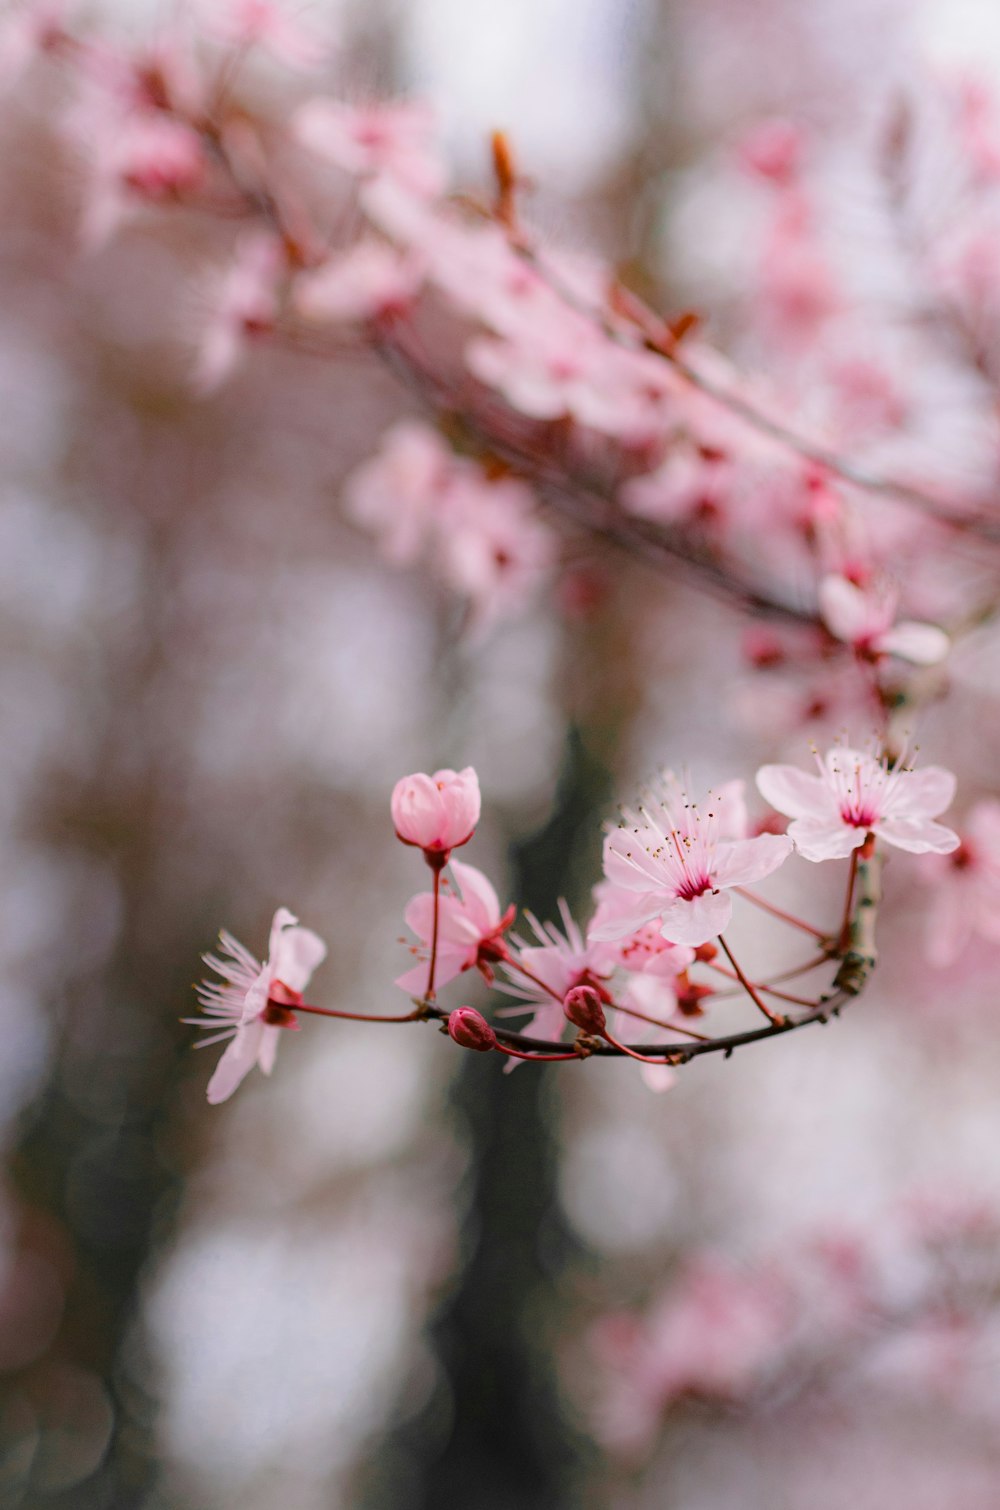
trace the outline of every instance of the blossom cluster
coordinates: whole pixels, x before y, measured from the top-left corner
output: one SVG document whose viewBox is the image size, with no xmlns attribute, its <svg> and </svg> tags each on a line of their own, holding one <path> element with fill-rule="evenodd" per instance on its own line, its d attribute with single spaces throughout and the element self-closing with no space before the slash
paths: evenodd
<svg viewBox="0 0 1000 1510">
<path fill-rule="evenodd" d="M 930 250 L 919 269 L 939 314 L 907 342 L 877 339 L 829 235 L 818 153 L 807 129 L 797 121 L 765 120 L 750 127 L 731 160 L 743 197 L 759 201 L 759 270 L 749 309 L 774 361 L 767 382 L 736 367 L 704 337 L 698 311 L 664 318 L 639 300 L 605 260 L 543 239 L 525 218 L 525 189 L 509 141 L 493 140 L 494 193 L 455 194 L 431 109 L 423 100 L 361 100 L 313 91 L 317 68 L 337 47 L 274 0 L 187 7 L 146 43 L 88 39 L 69 26 L 61 6 L 33 0 L 5 20 L 0 65 L 9 85 L 35 61 L 54 58 L 70 81 L 60 126 L 82 173 L 81 235 L 96 250 L 133 220 L 180 209 L 237 223 L 228 260 L 198 279 L 205 317 L 197 336 L 191 381 L 208 393 L 260 349 L 277 343 L 334 360 L 363 350 L 389 366 L 432 414 L 396 422 L 344 489 L 346 511 L 399 567 L 424 566 L 464 600 L 478 630 L 532 601 L 559 567 L 571 577 L 594 530 L 654 560 L 676 560 L 741 601 L 776 612 L 789 627 L 748 653 L 754 673 L 780 673 L 779 685 L 746 705 L 774 725 L 777 701 L 798 728 L 822 711 L 841 722 L 941 691 L 943 664 L 966 619 L 970 569 L 939 570 L 958 529 L 981 526 L 987 471 L 955 477 L 943 443 L 934 460 L 907 450 L 918 418 L 930 428 L 944 407 L 919 391 L 916 372 L 972 358 L 959 340 L 926 352 L 940 332 L 972 329 L 995 294 L 986 276 L 994 112 L 983 92 L 943 90 L 937 122 L 982 213 L 982 227 L 908 237 Z M 915 213 L 912 181 L 922 168 L 901 125 L 881 161 L 895 218 Z M 288 77 L 280 109 L 264 107 L 246 79 L 257 56 Z M 983 424 L 995 423 L 994 408 L 975 396 Z M 824 361 L 808 358 L 822 336 Z"/>
<path fill-rule="evenodd" d="M 793 1234 L 779 1251 L 750 1262 L 708 1250 L 692 1252 L 643 1315 L 612 1311 L 593 1324 L 586 1344 L 590 1363 L 584 1401 L 599 1436 L 611 1450 L 634 1459 L 647 1453 L 671 1411 L 693 1401 L 718 1410 L 786 1409 L 809 1392 L 845 1405 L 879 1392 L 909 1390 L 934 1398 L 975 1389 L 984 1361 L 981 1350 L 996 1304 L 998 1216 L 994 1207 L 980 1200 L 930 1195 L 911 1198 L 874 1232 L 847 1225 Z"/>
<path fill-rule="evenodd" d="M 765 999 L 819 1010 L 823 1004 L 750 979 L 738 964 L 725 937 L 737 896 L 810 933 L 820 951 L 798 974 L 845 956 L 850 940 L 851 908 L 859 854 L 873 856 L 881 843 L 943 862 L 962 848 L 958 834 L 936 821 L 954 797 L 954 777 L 941 767 L 893 765 L 881 754 L 838 745 L 817 761 L 815 774 L 790 766 L 763 766 L 756 776 L 759 791 L 789 822 L 787 832 L 751 831 L 742 781 L 732 781 L 697 801 L 673 773 L 664 773 L 604 837 L 604 877 L 594 888 L 594 912 L 585 930 L 561 903 L 561 927 L 526 914 L 528 937 L 512 932 L 518 909 L 502 906 L 492 881 L 475 866 L 452 856 L 472 840 L 481 816 L 481 791 L 474 768 L 411 774 L 397 782 L 390 804 L 393 826 L 400 842 L 420 851 L 432 875 L 432 889 L 415 894 L 405 909 L 412 963 L 395 981 L 415 1002 L 415 1012 L 372 1021 L 438 1020 L 455 1043 L 478 1052 L 501 1052 L 511 1061 L 585 1058 L 601 1043 L 639 1062 L 650 1085 L 665 1089 L 672 1081 L 677 1035 L 703 1045 L 715 1041 L 690 1026 L 707 1013 L 719 975 L 737 983 L 774 1030 L 790 1025 Z M 273 922 L 268 957 L 261 965 L 231 935 L 223 933 L 221 953 L 204 957 L 223 982 L 198 988 L 208 1043 L 230 1040 L 209 1088 L 209 1100 L 224 1100 L 256 1064 L 270 1074 L 281 1028 L 298 1027 L 297 1012 L 349 1018 L 360 1015 L 306 1004 L 302 993 L 327 952 L 321 940 L 282 908 Z M 841 930 L 826 932 L 783 912 L 749 889 L 771 875 L 794 854 L 813 862 L 852 858 Z M 514 1000 L 496 1011 L 494 1023 L 469 1004 L 447 1011 L 438 1004 L 437 991 L 473 970 Z M 501 1025 L 509 1016 L 528 1016 L 525 1030 L 512 1033 Z M 977 833 L 989 827 L 977 811 L 970 822 Z M 964 878 L 973 861 L 951 867 Z"/>
</svg>

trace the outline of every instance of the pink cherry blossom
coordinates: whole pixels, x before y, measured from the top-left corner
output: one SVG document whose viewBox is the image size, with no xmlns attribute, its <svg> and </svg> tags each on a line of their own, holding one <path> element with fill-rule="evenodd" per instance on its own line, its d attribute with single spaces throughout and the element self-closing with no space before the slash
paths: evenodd
<svg viewBox="0 0 1000 1510">
<path fill-rule="evenodd" d="M 377 103 L 358 107 L 318 97 L 299 108 L 294 121 L 295 133 L 306 146 L 353 175 L 365 179 L 387 175 L 408 192 L 419 197 L 435 198 L 444 189 L 445 171 L 434 147 L 436 124 L 432 109 L 420 102 Z"/>
<path fill-rule="evenodd" d="M 529 1029 L 536 1037 L 553 1040 L 561 1038 L 566 1022 L 563 1003 L 569 991 L 579 986 L 593 986 L 601 996 L 610 972 L 598 948 L 584 938 L 565 901 L 560 899 L 559 908 L 563 932 L 551 923 L 542 924 L 530 913 L 525 914 L 538 943 L 526 944 L 519 939 L 512 939 L 513 964 L 507 970 L 511 983 L 503 988 L 511 995 L 520 998 L 523 1004 L 515 1008 L 504 1009 L 507 1016 L 529 1011 L 533 1013 Z M 518 964 L 536 978 L 532 981 L 517 972 Z"/>
<path fill-rule="evenodd" d="M 612 1372 L 611 1388 L 604 1402 L 599 1424 L 602 1436 L 620 1449 L 644 1448 L 653 1436 L 666 1410 L 678 1399 L 687 1396 L 734 1401 L 765 1380 L 784 1355 L 795 1318 L 793 1297 L 782 1275 L 743 1270 L 716 1255 L 704 1252 L 691 1259 L 641 1325 L 629 1325 L 627 1317 L 606 1318 L 594 1338 Z"/>
<path fill-rule="evenodd" d="M 636 973 L 628 976 L 623 990 L 618 992 L 616 999 L 622 1009 L 613 1013 L 614 1036 L 626 1045 L 641 1044 L 652 1047 L 678 1038 L 678 1029 L 685 1026 L 682 1015 L 677 1012 L 677 1000 L 672 981 L 677 978 L 655 973 Z M 669 1064 L 639 1064 L 641 1078 L 650 1090 L 661 1093 L 673 1088 L 678 1079 L 677 1072 Z M 647 1020 L 659 1017 L 662 1025 Z"/>
<path fill-rule="evenodd" d="M 787 118 L 773 117 L 758 122 L 745 133 L 737 144 L 737 156 L 739 164 L 747 173 L 783 187 L 793 183 L 801 171 L 804 146 L 802 129 Z"/>
<path fill-rule="evenodd" d="M 303 317 L 316 322 L 367 322 L 402 313 L 412 306 L 423 279 L 422 265 L 415 257 L 404 255 L 382 242 L 370 238 L 357 243 L 313 271 L 301 275 L 295 282 L 294 306 Z"/>
<path fill-rule="evenodd" d="M 554 561 L 552 534 L 537 517 L 535 493 L 523 482 L 510 476 L 489 477 L 471 460 L 454 454 L 436 431 L 416 421 L 403 421 L 385 435 L 380 452 L 354 472 L 346 484 L 346 504 L 349 515 L 379 536 L 387 556 L 394 564 L 410 565 L 420 558 L 470 604 L 469 628 L 481 631 L 543 585 Z"/>
<path fill-rule="evenodd" d="M 90 162 L 91 179 L 83 219 L 82 235 L 85 245 L 93 250 L 106 243 L 138 205 L 179 199 L 203 187 L 209 167 L 202 143 L 196 132 L 186 124 L 160 112 L 111 110 L 103 117 L 92 116 L 93 127 L 86 140 Z"/>
<path fill-rule="evenodd" d="M 452 860 L 450 867 L 457 889 L 450 886 L 447 876 L 442 877 L 439 910 L 435 981 L 438 988 L 470 968 L 477 967 L 489 982 L 493 979 L 492 964 L 506 955 L 503 932 L 510 926 L 515 914 L 513 905 L 502 913 L 495 889 L 483 873 L 471 865 Z M 427 966 L 433 929 L 434 898 L 432 892 L 423 892 L 412 898 L 405 911 L 405 921 L 420 942 L 412 951 L 421 962 L 397 978 L 395 984 L 411 995 L 422 994 L 427 984 Z"/>
<path fill-rule="evenodd" d="M 275 0 L 201 0 L 199 19 L 207 35 L 239 48 L 260 47 L 278 61 L 296 70 L 310 72 L 320 67 L 330 52 L 330 44 L 304 28 Z"/>
<path fill-rule="evenodd" d="M 789 765 L 766 765 L 757 774 L 757 786 L 770 805 L 792 819 L 787 832 L 798 853 L 812 862 L 844 857 L 862 846 L 870 832 L 894 846 L 916 853 L 947 853 L 959 847 L 958 834 L 933 821 L 953 800 L 956 782 L 952 773 L 934 765 L 917 770 L 900 765 L 892 768 L 878 752 L 864 752 L 836 745 L 823 757 L 816 755 L 818 774 L 809 774 Z"/>
<path fill-rule="evenodd" d="M 694 949 L 667 941 L 654 923 L 650 922 L 609 940 L 604 936 L 624 920 L 627 927 L 635 912 L 635 893 L 605 880 L 595 887 L 594 894 L 597 905 L 588 930 L 588 939 L 598 946 L 597 953 L 608 969 L 619 968 L 633 974 L 644 974 L 671 981 L 694 963 Z"/>
<path fill-rule="evenodd" d="M 468 464 L 457 468 L 441 508 L 436 535 L 437 564 L 446 582 L 471 602 L 470 629 L 481 631 L 522 603 L 542 586 L 553 564 L 554 542 L 549 530 L 535 516 L 535 493 L 524 483 L 513 477 L 487 478 L 480 469 Z"/>
<path fill-rule="evenodd" d="M 345 487 L 345 506 L 350 517 L 363 527 L 378 534 L 389 561 L 399 565 L 411 564 L 429 539 L 445 494 L 453 479 L 454 455 L 435 429 L 415 421 L 401 421 L 384 434 L 379 452 L 351 475 Z"/>
<path fill-rule="evenodd" d="M 945 631 L 931 624 L 909 621 L 895 622 L 899 592 L 889 584 L 873 585 L 865 591 L 842 575 L 828 574 L 819 584 L 819 605 L 824 623 L 835 637 L 853 646 L 858 653 L 871 656 L 890 654 L 919 665 L 931 665 L 939 662 L 947 656 L 951 644 Z"/>
<path fill-rule="evenodd" d="M 607 834 L 604 850 L 604 872 L 609 881 L 634 898 L 631 913 L 623 906 L 617 916 L 591 931 L 595 940 L 618 938 L 657 918 L 664 937 L 675 943 L 696 947 L 717 936 L 728 926 L 732 912 L 731 888 L 756 882 L 775 871 L 791 851 L 791 842 L 784 836 L 764 834 L 752 839 L 727 837 L 727 807 L 710 794 L 702 806 L 691 800 L 673 774 L 668 771 L 645 795 L 635 811 L 624 809 L 621 826 Z"/>
<path fill-rule="evenodd" d="M 57 50 L 66 37 L 69 6 L 66 0 L 29 0 L 24 4 L 6 10 L 0 22 L 0 87 L 12 87 L 36 58 Z"/>
<path fill-rule="evenodd" d="M 197 358 L 194 382 L 200 393 L 207 393 L 214 389 L 228 376 L 239 361 L 248 342 L 272 331 L 278 314 L 280 286 L 287 272 L 287 259 L 285 249 L 279 239 L 268 231 L 248 234 L 239 244 L 234 261 L 207 291 L 210 309 Z"/>
<path fill-rule="evenodd" d="M 471 838 L 480 817 L 481 797 L 477 774 L 471 766 L 459 772 L 445 768 L 431 775 L 416 773 L 401 779 L 394 788 L 391 800 L 391 813 L 397 835 L 404 843 L 420 847 L 427 853 L 446 857 L 454 847 L 462 846 Z"/>
<path fill-rule="evenodd" d="M 220 978 L 222 983 L 205 981 L 197 989 L 198 1000 L 206 1015 L 183 1020 L 211 1033 L 198 1047 L 230 1040 L 209 1083 L 207 1094 L 209 1102 L 217 1105 L 231 1095 L 256 1063 L 266 1075 L 272 1073 L 281 1029 L 296 1026 L 291 1011 L 269 1011 L 269 998 L 277 991 L 290 1010 L 327 952 L 325 943 L 311 930 L 300 926 L 288 908 L 278 908 L 271 925 L 268 956 L 262 965 L 227 931 L 220 932 L 220 954 L 205 954 L 204 961 Z"/>
<path fill-rule="evenodd" d="M 947 856 L 931 855 L 923 862 L 922 875 L 933 887 L 927 925 L 927 956 L 933 964 L 943 967 L 956 963 L 975 935 L 1000 945 L 1000 800 L 989 798 L 981 801 L 972 808 L 960 830 L 960 845 Z"/>
</svg>

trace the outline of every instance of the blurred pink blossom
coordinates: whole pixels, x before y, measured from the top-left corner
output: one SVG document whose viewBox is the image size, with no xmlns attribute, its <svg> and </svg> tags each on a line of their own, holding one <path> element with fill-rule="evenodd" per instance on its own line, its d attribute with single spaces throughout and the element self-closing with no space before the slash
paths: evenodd
<svg viewBox="0 0 1000 1510">
<path fill-rule="evenodd" d="M 278 313 L 280 287 L 287 273 L 287 256 L 281 241 L 269 231 L 258 231 L 247 235 L 239 242 L 232 265 L 206 287 L 209 308 L 195 365 L 194 383 L 202 394 L 213 391 L 237 366 L 249 341 L 272 332 Z"/>
<path fill-rule="evenodd" d="M 410 193 L 420 197 L 435 198 L 445 187 L 445 171 L 434 145 L 436 126 L 434 112 L 423 102 L 372 103 L 360 107 L 324 98 L 316 98 L 299 107 L 294 120 L 294 132 L 307 147 L 356 177 L 367 179 L 386 175 Z"/>
<path fill-rule="evenodd" d="M 947 856 L 931 855 L 922 864 L 922 876 L 933 886 L 926 930 L 927 954 L 932 963 L 942 967 L 956 963 L 975 935 L 1000 945 L 1000 801 L 988 797 L 973 806 L 960 828 L 960 845 Z"/>
<path fill-rule="evenodd" d="M 824 623 L 835 637 L 851 645 L 860 653 L 870 655 L 890 654 L 919 665 L 937 664 L 947 656 L 950 646 L 948 635 L 937 626 L 913 621 L 895 621 L 899 593 L 889 584 L 871 586 L 864 590 L 845 577 L 829 573 L 821 581 L 819 587 L 819 604 Z"/>
</svg>

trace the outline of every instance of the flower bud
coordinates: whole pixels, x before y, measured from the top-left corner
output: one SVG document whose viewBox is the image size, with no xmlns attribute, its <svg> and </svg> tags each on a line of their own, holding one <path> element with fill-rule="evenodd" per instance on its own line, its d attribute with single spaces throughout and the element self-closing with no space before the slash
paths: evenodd
<svg viewBox="0 0 1000 1510">
<path fill-rule="evenodd" d="M 693 983 L 689 983 L 677 993 L 677 1006 L 682 1015 L 692 1017 L 704 1015 L 703 1001 L 715 994 L 714 989 L 709 986 Z"/>
<path fill-rule="evenodd" d="M 480 1052 L 489 1052 L 497 1047 L 497 1040 L 494 1031 L 480 1012 L 466 1005 L 451 1012 L 447 1020 L 447 1032 L 458 1045 Z"/>
<path fill-rule="evenodd" d="M 566 1016 L 571 1023 L 586 1033 L 594 1035 L 602 1035 L 606 1030 L 606 1018 L 598 991 L 591 986 L 581 985 L 571 989 L 564 998 L 563 1007 Z"/>
<path fill-rule="evenodd" d="M 401 841 L 422 848 L 427 856 L 446 856 L 454 848 L 464 844 L 471 838 L 480 817 L 481 799 L 478 778 L 474 769 L 469 766 L 460 772 L 444 769 L 433 774 L 415 773 L 400 780 L 395 786 L 391 801 L 391 813 L 396 832 Z"/>
</svg>

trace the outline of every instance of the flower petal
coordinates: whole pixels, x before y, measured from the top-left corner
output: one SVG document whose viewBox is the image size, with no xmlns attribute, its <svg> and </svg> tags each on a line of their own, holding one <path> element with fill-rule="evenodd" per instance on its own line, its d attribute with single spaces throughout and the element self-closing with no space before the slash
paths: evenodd
<svg viewBox="0 0 1000 1510">
<path fill-rule="evenodd" d="M 282 1029 L 278 1027 L 264 1024 L 261 1030 L 260 1040 L 256 1056 L 258 1066 L 265 1075 L 270 1075 L 273 1070 Z"/>
<path fill-rule="evenodd" d="M 867 830 L 843 823 L 838 817 L 797 819 L 789 826 L 788 835 L 793 841 L 796 852 L 806 859 L 815 862 L 847 857 L 853 850 L 860 848 L 865 841 Z"/>
<path fill-rule="evenodd" d="M 218 1104 L 229 1098 L 256 1063 L 258 1050 L 264 1025 L 257 1020 L 240 1026 L 223 1054 L 207 1087 L 207 1098 L 210 1104 Z"/>
<path fill-rule="evenodd" d="M 881 635 L 875 643 L 875 648 L 882 652 L 894 655 L 915 665 L 927 666 L 937 664 L 946 658 L 950 649 L 950 639 L 944 631 L 935 625 L 912 621 L 902 621 Z"/>
<path fill-rule="evenodd" d="M 480 936 L 484 936 L 496 928 L 500 921 L 501 913 L 498 896 L 491 882 L 477 867 L 452 859 L 450 868 L 461 894 L 461 900 L 468 913 L 480 929 Z"/>
<path fill-rule="evenodd" d="M 661 933 L 668 941 L 696 947 L 718 936 L 730 923 L 732 912 L 732 899 L 725 891 L 706 893 L 690 900 L 677 899 L 663 912 L 661 920 Z"/>
<path fill-rule="evenodd" d="M 960 843 L 957 833 L 929 819 L 913 818 L 898 818 L 894 816 L 883 820 L 874 826 L 874 832 L 887 843 L 912 853 L 949 853 L 958 848 Z"/>
<path fill-rule="evenodd" d="M 272 978 L 279 979 L 292 990 L 302 992 L 308 983 L 314 971 L 327 955 L 327 947 L 323 940 L 310 929 L 299 926 L 287 927 L 280 935 L 276 952 L 271 954 Z"/>
<path fill-rule="evenodd" d="M 718 845 L 712 879 L 718 887 L 730 887 L 746 885 L 760 880 L 777 869 L 793 851 L 792 840 L 786 835 L 763 834 L 755 838 Z"/>
<path fill-rule="evenodd" d="M 956 788 L 956 776 L 951 772 L 939 766 L 928 766 L 912 771 L 899 771 L 892 795 L 889 816 L 894 820 L 898 818 L 927 818 L 936 817 L 952 804 Z"/>
<path fill-rule="evenodd" d="M 620 894 L 616 897 L 613 910 L 607 910 L 600 918 L 596 915 L 588 930 L 588 940 L 593 943 L 615 941 L 625 937 L 644 925 L 660 917 L 664 906 L 664 894 L 640 893 L 627 893 L 627 899 Z"/>
<path fill-rule="evenodd" d="M 790 765 L 765 765 L 756 774 L 756 784 L 763 797 L 778 811 L 792 818 L 827 817 L 834 809 L 833 797 L 821 777 L 810 774 Z"/>
</svg>

